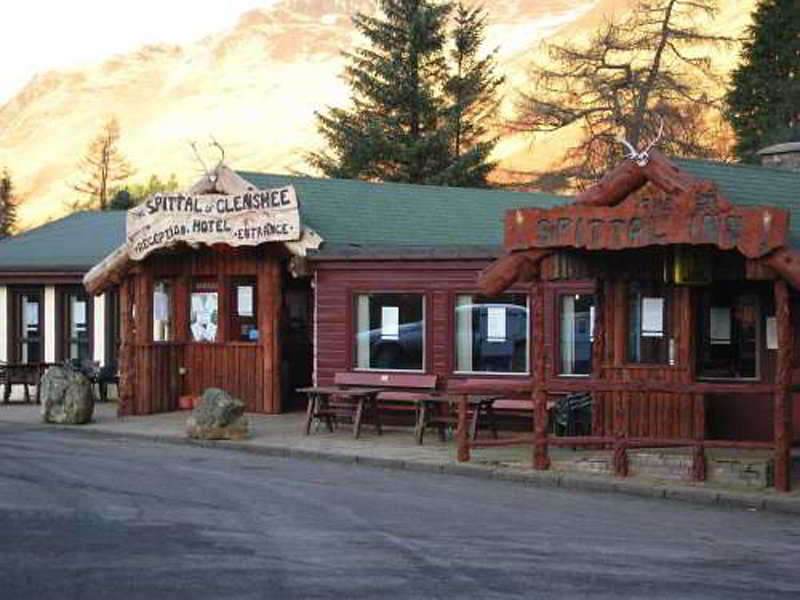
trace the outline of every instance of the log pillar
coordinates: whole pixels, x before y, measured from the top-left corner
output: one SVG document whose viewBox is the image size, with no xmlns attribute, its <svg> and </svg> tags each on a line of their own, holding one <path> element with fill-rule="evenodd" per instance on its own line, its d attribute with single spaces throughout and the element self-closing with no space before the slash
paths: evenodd
<svg viewBox="0 0 800 600">
<path fill-rule="evenodd" d="M 533 454 L 532 458 L 533 468 L 539 470 L 547 470 L 550 466 L 550 460 L 548 454 L 548 439 L 547 428 L 548 422 L 547 405 L 547 398 L 545 386 L 546 368 L 544 302 L 545 298 L 544 287 L 541 281 L 535 281 L 531 296 L 533 301 L 532 312 L 532 328 L 535 338 L 533 357 L 534 365 L 533 364 L 534 383 L 532 393 L 533 409 Z"/>
<path fill-rule="evenodd" d="M 628 408 L 629 398 L 627 393 L 623 392 L 614 392 L 614 432 L 613 455 L 613 464 L 615 475 L 622 477 L 628 476 L 627 436 L 628 438 Z"/>
<path fill-rule="evenodd" d="M 691 394 L 692 410 L 692 425 L 694 436 L 696 442 L 693 448 L 693 456 L 690 475 L 692 480 L 698 482 L 705 481 L 706 477 L 706 462 L 703 441 L 705 437 L 705 394 Z"/>
<path fill-rule="evenodd" d="M 456 437 L 457 439 L 457 460 L 460 462 L 466 462 L 470 460 L 470 454 L 467 428 L 467 420 L 468 406 L 466 394 L 461 394 L 458 398 L 458 416 Z M 478 410 L 477 405 L 474 410 Z"/>
<path fill-rule="evenodd" d="M 119 298 L 120 308 L 120 334 L 121 340 L 119 362 L 119 395 L 118 416 L 125 416 L 133 414 L 136 382 L 135 365 L 133 350 L 134 323 L 132 317 L 133 293 L 133 280 L 129 277 L 125 277 L 120 284 Z"/>
<path fill-rule="evenodd" d="M 791 486 L 791 445 L 793 437 L 792 430 L 792 408 L 790 388 L 793 345 L 794 341 L 791 320 L 791 308 L 788 287 L 785 280 L 779 278 L 774 285 L 776 319 L 778 343 L 774 403 L 774 434 L 775 454 L 774 458 L 775 488 L 781 491 L 789 491 Z"/>
</svg>

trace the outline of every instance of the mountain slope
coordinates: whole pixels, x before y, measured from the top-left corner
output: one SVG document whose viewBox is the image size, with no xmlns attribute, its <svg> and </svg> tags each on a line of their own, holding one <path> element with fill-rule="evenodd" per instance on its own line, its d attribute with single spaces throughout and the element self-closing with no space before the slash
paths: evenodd
<svg viewBox="0 0 800 600">
<path fill-rule="evenodd" d="M 79 178 L 74 165 L 110 114 L 118 117 L 122 130 L 121 149 L 138 171 L 131 181 L 174 173 L 187 185 L 203 172 L 189 145 L 196 140 L 208 164 L 219 157 L 206 143 L 212 134 L 226 150 L 225 161 L 235 168 L 276 172 L 307 169 L 302 154 L 319 145 L 313 114 L 329 105 L 346 105 L 350 92 L 341 76 L 345 62 L 340 53 L 360 43 L 349 17 L 356 10 L 371 11 L 375 3 L 369 0 L 288 0 L 270 9 L 259 9 L 243 14 L 236 26 L 184 46 L 157 45 L 90 64 L 39 74 L 0 110 L 0 164 L 9 166 L 23 204 L 19 211 L 21 225 L 26 227 L 66 212 L 66 204 L 77 197 L 68 185 Z M 508 75 L 507 99 L 525 80 L 525 69 L 543 38 L 578 39 L 587 35 L 611 12 L 627 9 L 632 0 L 497 0 L 489 6 L 491 22 L 487 32 L 487 47 L 500 47 L 500 70 Z M 543 164 L 532 155 L 529 138 L 518 136 L 505 138 L 496 152 L 502 166 L 517 169 Z M 756 0 L 745 0 L 722 15 L 725 30 L 740 32 Z M 557 156 L 564 140 L 537 141 L 536 155 Z"/>
</svg>

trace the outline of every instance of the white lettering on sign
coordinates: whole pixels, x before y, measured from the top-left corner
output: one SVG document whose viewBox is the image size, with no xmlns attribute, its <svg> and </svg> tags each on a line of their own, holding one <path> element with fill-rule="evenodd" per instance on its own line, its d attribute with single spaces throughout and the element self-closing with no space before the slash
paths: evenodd
<svg viewBox="0 0 800 600">
<path fill-rule="evenodd" d="M 212 244 L 221 243 L 233 246 L 247 245 L 252 246 L 266 242 L 299 240 L 301 233 L 297 198 L 293 185 L 283 188 L 253 191 L 235 195 L 156 194 L 149 197 L 145 203 L 129 210 L 127 214 L 127 240 L 130 258 L 140 260 L 154 250 L 172 245 L 177 242 Z"/>
</svg>

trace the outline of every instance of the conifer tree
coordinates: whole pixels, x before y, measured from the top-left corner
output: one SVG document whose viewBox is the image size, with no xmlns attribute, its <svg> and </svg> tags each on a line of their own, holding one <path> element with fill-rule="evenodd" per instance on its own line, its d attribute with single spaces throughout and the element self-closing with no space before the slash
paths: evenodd
<svg viewBox="0 0 800 600">
<path fill-rule="evenodd" d="M 4 169 L 0 178 L 0 239 L 12 235 L 16 228 L 17 214 L 16 212 L 17 208 L 16 201 L 13 195 L 13 185 L 10 174 L 7 169 Z"/>
<path fill-rule="evenodd" d="M 492 165 L 485 160 L 495 143 L 481 138 L 489 104 L 488 96 L 502 81 L 492 75 L 493 59 L 478 60 L 477 53 L 483 29 L 481 11 L 459 11 L 453 33 L 462 45 L 451 58 L 461 57 L 461 72 L 448 61 L 447 42 L 449 18 L 454 7 L 453 3 L 428 0 L 379 0 L 381 14 L 375 17 L 357 12 L 352 21 L 369 43 L 346 55 L 350 62 L 344 73 L 351 88 L 352 108 L 329 108 L 326 113 L 317 113 L 317 128 L 328 144 L 328 150 L 309 154 L 308 161 L 328 177 L 449 185 L 483 185 Z"/>
<path fill-rule="evenodd" d="M 741 55 L 742 62 L 732 73 L 732 86 L 726 97 L 726 115 L 736 134 L 735 153 L 744 162 L 757 162 L 756 151 L 770 144 L 798 140 L 800 128 L 800 3 L 795 0 L 761 0 L 753 14 Z"/>
</svg>

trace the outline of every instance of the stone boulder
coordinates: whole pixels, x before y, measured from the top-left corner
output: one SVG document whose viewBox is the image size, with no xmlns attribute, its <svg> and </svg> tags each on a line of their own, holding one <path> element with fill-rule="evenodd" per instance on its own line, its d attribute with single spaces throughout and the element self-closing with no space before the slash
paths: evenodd
<svg viewBox="0 0 800 600">
<path fill-rule="evenodd" d="M 222 389 L 216 388 L 207 388 L 203 394 L 202 402 L 194 408 L 186 424 L 187 437 L 198 439 L 242 440 L 248 436 L 248 421 L 244 414 L 245 404 L 240 400 L 233 397 Z"/>
<path fill-rule="evenodd" d="M 85 424 L 91 422 L 93 414 L 95 401 L 91 382 L 83 373 L 66 367 L 55 366 L 47 368 L 40 381 L 40 396 L 43 421 L 47 423 L 62 424 Z"/>
</svg>

